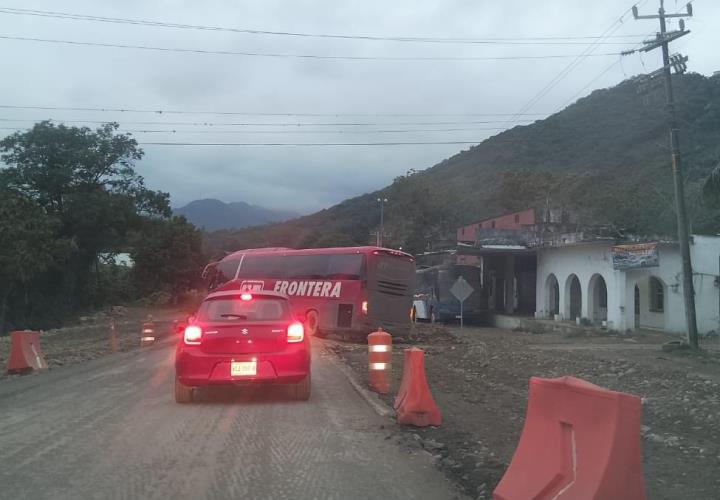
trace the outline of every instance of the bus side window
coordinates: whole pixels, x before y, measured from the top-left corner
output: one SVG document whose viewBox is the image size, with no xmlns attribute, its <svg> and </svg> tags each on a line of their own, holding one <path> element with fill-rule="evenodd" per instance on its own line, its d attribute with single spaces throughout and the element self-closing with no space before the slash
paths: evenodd
<svg viewBox="0 0 720 500">
<path fill-rule="evenodd" d="M 239 258 L 238 260 L 224 260 L 219 263 L 216 268 L 216 271 L 213 282 L 215 287 L 219 286 L 226 282 L 234 279 L 236 274 L 239 262 Z"/>
</svg>

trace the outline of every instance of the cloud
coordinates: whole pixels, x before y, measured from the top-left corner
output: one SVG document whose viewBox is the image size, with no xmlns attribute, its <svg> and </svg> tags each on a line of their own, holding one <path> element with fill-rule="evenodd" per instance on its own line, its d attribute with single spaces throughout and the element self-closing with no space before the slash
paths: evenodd
<svg viewBox="0 0 720 500">
<path fill-rule="evenodd" d="M 238 111 L 261 113 L 515 113 L 574 59 L 547 59 L 516 61 L 351 61 L 225 56 L 62 45 L 0 40 L 4 55 L 0 104 L 136 108 L 140 109 Z M 33 2 L 33 8 L 105 16 L 283 31 L 319 33 L 486 38 L 542 36 L 590 36 L 602 34 L 632 2 L 619 0 L 596 3 L 557 1 L 534 3 L 519 0 L 489 3 L 468 0 L 315 2 L 274 0 L 227 2 L 218 0 L 206 2 L 177 1 L 105 3 L 77 0 L 62 4 L 48 0 Z M 171 192 L 174 206 L 205 196 L 309 212 L 384 186 L 411 168 L 424 169 L 468 146 L 435 145 L 371 147 L 179 147 L 146 145 L 146 157 L 137 165 L 150 187 Z M 483 129 L 513 124 L 410 125 L 406 122 L 460 122 L 505 119 L 501 117 L 326 116 L 320 117 L 114 113 L 68 111 L 2 110 L 3 119 L 115 120 L 126 130 L 176 130 L 172 132 L 133 132 L 140 142 L 291 142 L 479 141 L 499 131 Z M 153 46 L 270 53 L 408 57 L 491 57 L 521 55 L 580 54 L 590 41 L 577 45 L 498 44 L 468 45 L 382 42 L 254 35 L 208 31 L 170 29 L 0 14 L 3 35 Z M 719 17 L 720 5 L 700 4 L 687 26 L 694 31 L 676 46 L 690 56 L 689 69 L 707 74 L 714 70 L 717 37 L 712 20 Z M 539 113 L 554 112 L 620 56 L 589 57 L 528 111 Z M 658 54 L 628 57 L 591 84 L 583 94 L 659 66 Z M 657 28 L 653 21 L 633 21 L 626 16 L 614 35 L 653 33 Z M 410 129 L 472 128 L 454 131 L 371 133 L 367 130 L 406 130 Z M 632 43 L 599 46 L 595 53 L 618 52 Z M 374 123 L 378 126 L 311 126 L 329 122 Z M 171 124 L 180 121 L 216 124 L 211 127 Z M 28 8 L 24 2 L 8 0 L 6 7 Z M 303 127 L 280 127 L 273 124 L 300 122 Z M 31 126 L 29 122 L 4 122 L 13 127 Z M 614 42 L 636 42 L 640 39 L 614 38 Z M 261 124 L 240 126 L 231 123 Z"/>
</svg>

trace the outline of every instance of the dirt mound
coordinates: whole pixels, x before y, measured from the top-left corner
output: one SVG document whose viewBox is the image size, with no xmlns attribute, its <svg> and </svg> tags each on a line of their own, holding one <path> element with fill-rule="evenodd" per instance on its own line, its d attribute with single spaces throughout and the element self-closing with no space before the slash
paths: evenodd
<svg viewBox="0 0 720 500">
<path fill-rule="evenodd" d="M 393 335 L 393 344 L 405 344 L 416 345 L 420 344 L 424 345 L 431 344 L 448 344 L 459 343 L 458 339 L 453 335 L 449 329 L 442 325 L 438 324 L 434 324 L 414 323 L 407 335 Z"/>
</svg>

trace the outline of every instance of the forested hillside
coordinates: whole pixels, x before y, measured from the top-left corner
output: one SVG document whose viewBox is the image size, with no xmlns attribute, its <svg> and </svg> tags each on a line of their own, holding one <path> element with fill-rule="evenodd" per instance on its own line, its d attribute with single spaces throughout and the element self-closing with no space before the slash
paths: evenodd
<svg viewBox="0 0 720 500">
<path fill-rule="evenodd" d="M 376 199 L 381 195 L 390 199 L 386 214 L 386 243 L 416 252 L 445 237 L 451 237 L 456 226 L 503 212 L 547 203 L 577 210 L 586 223 L 613 225 L 620 231 L 671 235 L 676 231 L 668 134 L 666 122 L 664 89 L 657 85 L 646 86 L 638 79 L 629 79 L 612 88 L 599 90 L 546 119 L 505 131 L 428 169 L 398 178 L 386 189 L 347 200 L 331 208 L 285 223 L 239 231 L 219 231 L 206 236 L 208 252 L 216 254 L 237 248 L 278 245 L 295 247 L 358 244 L 366 244 L 378 224 L 379 212 Z M 693 232 L 720 232 L 720 212 L 703 205 L 700 194 L 703 183 L 712 169 L 720 160 L 720 76 L 706 77 L 696 74 L 674 76 L 690 216 Z"/>
</svg>

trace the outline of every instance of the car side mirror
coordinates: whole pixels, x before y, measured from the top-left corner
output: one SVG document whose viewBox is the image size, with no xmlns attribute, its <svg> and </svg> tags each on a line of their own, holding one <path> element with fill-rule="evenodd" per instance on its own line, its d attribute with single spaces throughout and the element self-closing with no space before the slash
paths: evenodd
<svg viewBox="0 0 720 500">
<path fill-rule="evenodd" d="M 295 320 L 299 322 L 304 324 L 306 321 L 306 315 L 304 314 L 296 314 L 295 316 Z"/>
</svg>

